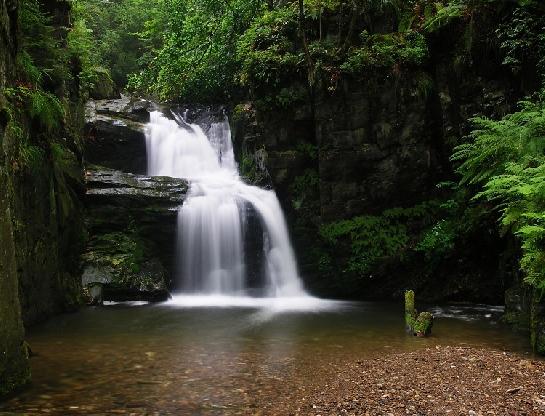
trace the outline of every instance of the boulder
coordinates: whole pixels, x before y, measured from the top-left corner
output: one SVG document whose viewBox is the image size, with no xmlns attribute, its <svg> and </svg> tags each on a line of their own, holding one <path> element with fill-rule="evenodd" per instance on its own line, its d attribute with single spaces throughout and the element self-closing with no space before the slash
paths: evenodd
<svg viewBox="0 0 545 416">
<path fill-rule="evenodd" d="M 105 68 L 101 67 L 96 67 L 92 70 L 94 79 L 93 85 L 90 91 L 90 95 L 92 99 L 102 100 L 110 98 L 119 97 L 119 93 L 116 89 L 115 84 L 111 77 L 109 70 Z"/>
</svg>

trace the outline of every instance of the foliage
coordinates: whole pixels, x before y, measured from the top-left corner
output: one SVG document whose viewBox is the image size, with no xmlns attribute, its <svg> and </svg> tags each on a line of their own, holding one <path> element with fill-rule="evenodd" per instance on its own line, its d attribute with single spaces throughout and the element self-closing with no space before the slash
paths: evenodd
<svg viewBox="0 0 545 416">
<path fill-rule="evenodd" d="M 428 261 L 443 257 L 449 254 L 454 249 L 456 237 L 458 236 L 459 231 L 456 226 L 456 223 L 450 219 L 441 219 L 431 227 L 431 228 L 424 232 L 420 242 L 416 245 L 415 250 L 424 253 Z"/>
<path fill-rule="evenodd" d="M 468 10 L 467 5 L 462 2 L 456 1 L 452 1 L 444 5 L 442 2 L 434 2 L 425 6 L 425 19 L 422 25 L 423 30 L 429 32 L 433 32 L 438 30 L 447 25 L 452 21 L 463 16 L 467 13 Z"/>
<path fill-rule="evenodd" d="M 425 39 L 422 34 L 415 31 L 410 31 L 402 33 L 376 34 L 371 35 L 365 30 L 361 35 L 363 46 L 359 48 L 355 48 L 350 51 L 347 60 L 341 67 L 345 71 L 353 73 L 357 73 L 372 68 L 387 68 L 391 69 L 395 66 L 408 66 L 421 64 L 427 56 L 428 52 Z"/>
<path fill-rule="evenodd" d="M 66 51 L 68 61 L 78 61 L 80 68 L 78 75 L 79 87 L 81 93 L 85 95 L 97 89 L 105 90 L 111 93 L 113 90 L 113 82 L 109 70 L 101 66 L 101 58 L 98 53 L 95 41 L 92 35 L 92 30 L 87 27 L 85 19 L 78 16 L 82 13 L 79 7 L 76 7 L 75 14 L 76 18 L 72 28 L 68 34 Z"/>
<path fill-rule="evenodd" d="M 67 72 L 60 40 L 55 34 L 49 17 L 41 10 L 39 0 L 27 0 L 22 2 L 19 11 L 21 34 L 21 46 L 16 60 L 18 78 L 19 83 L 32 87 L 42 85 L 57 84 L 67 77 Z"/>
<path fill-rule="evenodd" d="M 265 4 L 259 0 L 235 0 L 223 2 L 212 0 L 166 0 L 159 5 L 159 10 L 146 24 L 147 30 L 141 33 L 145 43 L 150 49 L 151 57 L 143 71 L 131 77 L 130 87 L 156 95 L 163 100 L 182 97 L 186 100 L 200 101 L 206 96 L 209 100 L 222 101 L 234 91 L 235 75 L 239 64 L 237 57 L 237 40 L 257 14 L 263 10 Z M 153 45 L 156 38 L 160 38 L 160 45 Z"/>
<path fill-rule="evenodd" d="M 500 47 L 504 55 L 503 64 L 510 66 L 515 72 L 519 72 L 523 69 L 524 65 L 537 65 L 541 72 L 545 74 L 545 15 L 532 12 L 532 8 L 528 7 L 522 7 L 516 9 L 510 19 L 498 27 L 495 32 L 500 42 Z"/>
<path fill-rule="evenodd" d="M 265 149 L 260 149 L 253 152 L 249 152 L 244 148 L 240 165 L 241 175 L 249 182 L 256 185 L 264 185 L 267 181 L 267 172 L 263 162 L 267 157 Z"/>
<path fill-rule="evenodd" d="M 268 108 L 286 109 L 306 99 L 317 85 L 334 92 L 343 73 L 363 74 L 386 69 L 396 72 L 405 67 L 423 64 L 429 54 L 425 35 L 440 29 L 457 19 L 470 20 L 479 8 L 502 8 L 502 0 L 361 0 L 348 2 L 343 0 L 304 0 L 301 14 L 298 1 L 254 0 L 165 0 L 150 3 L 143 0 L 74 0 L 78 18 L 73 32 L 83 39 L 91 35 L 95 43 L 78 49 L 85 62 L 91 55 L 95 67 L 109 69 L 116 84 L 121 88 L 127 83 L 130 91 L 154 96 L 162 100 L 177 100 L 203 102 L 230 101 L 249 92 Z M 528 54 L 537 52 L 543 44 L 543 26 L 535 10 L 543 6 L 535 0 L 518 0 L 520 6 L 513 19 L 504 23 L 497 31 L 506 62 L 515 69 L 528 62 Z M 395 16 L 398 31 L 383 33 L 374 29 L 373 16 Z M 86 82 L 99 85 L 93 71 L 84 70 L 82 76 Z M 363 28 L 359 42 L 354 39 Z"/>
<path fill-rule="evenodd" d="M 414 234 L 412 229 L 415 225 L 419 228 L 432 222 L 440 205 L 435 200 L 408 208 L 395 208 L 387 210 L 378 216 L 362 216 L 325 225 L 320 228 L 320 236 L 330 245 L 335 246 L 345 241 L 349 242 L 350 252 L 346 271 L 358 274 L 360 276 L 364 276 L 370 273 L 382 259 L 403 259 L 408 250 L 413 249 L 416 243 L 413 239 Z"/>
<path fill-rule="evenodd" d="M 72 35 L 68 28 L 53 27 L 51 17 L 40 2 L 36 0 L 20 2 L 19 17 L 21 39 L 16 59 L 16 78 L 14 87 L 4 88 L 2 92 L 7 101 L 6 111 L 8 116 L 7 131 L 10 141 L 9 154 L 11 166 L 14 172 L 21 171 L 38 175 L 47 160 L 53 156 L 50 152 L 51 146 L 60 136 L 66 126 L 68 103 L 64 98 L 66 89 L 77 73 L 74 67 L 80 58 L 81 52 L 70 51 L 70 42 L 66 40 Z"/>
<path fill-rule="evenodd" d="M 38 89 L 32 89 L 21 86 L 16 88 L 5 89 L 4 92 L 6 96 L 12 103 L 19 112 L 23 111 L 33 120 L 37 121 L 41 127 L 50 132 L 59 127 L 64 117 L 64 109 L 59 99 L 51 93 Z M 12 117 L 20 117 L 21 114 L 12 114 Z"/>
<path fill-rule="evenodd" d="M 525 272 L 527 282 L 542 290 L 545 289 L 545 132 L 545 103 L 539 99 L 536 103 L 528 102 L 521 103 L 521 110 L 498 121 L 482 118 L 473 119 L 476 127 L 471 136 L 472 141 L 457 147 L 452 159 L 461 162 L 458 171 L 461 175 L 461 184 L 472 184 L 479 187 L 474 199 L 482 199 L 492 202 L 501 213 L 501 223 L 504 232 L 512 232 L 520 238 L 522 248 L 521 269 Z"/>
<path fill-rule="evenodd" d="M 302 154 L 311 160 L 317 160 L 318 158 L 318 146 L 314 144 L 306 142 L 302 142 L 297 144 L 296 148 L 297 152 L 301 153 Z"/>
<path fill-rule="evenodd" d="M 304 0 L 304 4 L 305 10 L 308 15 L 313 18 L 319 18 L 320 14 L 337 10 L 343 2 L 340 0 Z"/>
<path fill-rule="evenodd" d="M 119 89 L 125 87 L 129 74 L 137 72 L 143 67 L 141 61 L 146 52 L 144 42 L 139 34 L 145 26 L 146 22 L 157 12 L 160 2 L 149 2 L 142 0 L 73 0 L 73 13 L 75 17 L 74 27 L 71 32 L 70 43 L 82 59 L 84 71 L 84 81 L 95 85 L 97 80 L 94 74 L 97 69 L 108 70 L 113 80 Z"/>
<path fill-rule="evenodd" d="M 298 24 L 297 17 L 297 10 L 293 7 L 287 7 L 266 12 L 254 21 L 248 29 L 240 38 L 237 43 L 237 52 L 241 59 L 241 68 L 238 77 L 242 86 L 265 87 L 276 88 L 285 80 L 295 75 L 305 60 L 293 43 L 293 39 L 297 37 Z"/>
<path fill-rule="evenodd" d="M 18 148 L 17 163 L 21 165 L 16 166 L 16 168 L 25 168 L 29 170 L 32 174 L 37 174 L 41 165 L 45 158 L 45 153 L 43 149 L 37 146 L 32 144 L 28 142 L 28 137 L 25 137 L 19 144 Z"/>
<path fill-rule="evenodd" d="M 259 0 L 230 0 L 225 2 L 188 0 L 166 0 L 153 7 L 139 34 L 145 50 L 140 59 L 141 70 L 129 76 L 129 88 L 134 91 L 154 95 L 164 100 L 181 98 L 186 101 L 209 101 L 227 100 L 237 95 L 240 86 L 259 97 L 262 104 L 269 107 L 288 108 L 305 99 L 316 83 L 321 82 L 330 90 L 334 90 L 341 75 L 341 66 L 347 72 L 358 72 L 371 67 L 381 68 L 422 63 L 427 55 L 427 48 L 424 37 L 418 32 L 405 29 L 399 33 L 363 35 L 361 48 L 348 49 L 353 30 L 351 20 L 366 13 L 380 13 L 387 8 L 392 8 L 398 13 L 410 13 L 413 3 L 394 0 L 369 0 L 350 3 L 338 0 L 305 0 L 302 16 L 295 1 L 280 2 Z M 323 14 L 339 14 L 339 36 L 345 32 L 341 25 L 350 26 L 347 33 L 337 39 L 322 36 L 322 18 Z"/>
<path fill-rule="evenodd" d="M 314 169 L 306 169 L 302 175 L 296 176 L 290 189 L 294 197 L 292 204 L 295 210 L 308 209 L 310 204 L 318 199 L 319 195 L 319 177 L 318 172 Z"/>
<path fill-rule="evenodd" d="M 451 159 L 461 163 L 457 171 L 462 174 L 461 184 L 480 184 L 485 183 L 493 177 L 501 174 L 505 171 L 506 163 L 512 161 L 519 160 L 531 154 L 539 154 L 543 149 L 543 145 L 539 140 L 541 117 L 541 107 L 531 102 L 523 102 L 521 111 L 507 116 L 501 120 L 497 121 L 486 118 L 472 118 L 475 128 L 470 135 L 470 141 L 457 147 Z"/>
</svg>

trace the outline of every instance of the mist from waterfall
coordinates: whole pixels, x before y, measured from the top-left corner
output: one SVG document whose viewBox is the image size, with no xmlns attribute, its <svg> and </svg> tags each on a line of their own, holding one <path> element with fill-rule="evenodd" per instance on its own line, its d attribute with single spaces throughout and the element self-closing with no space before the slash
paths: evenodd
<svg viewBox="0 0 545 416">
<path fill-rule="evenodd" d="M 211 123 L 205 132 L 199 125 L 187 123 L 183 116 L 175 115 L 173 120 L 156 111 L 152 113 L 146 132 L 148 163 L 148 174 L 154 176 L 167 176 L 186 179 L 191 183 L 187 198 L 178 211 L 177 256 L 180 260 L 176 280 L 177 286 L 182 293 L 196 295 L 216 295 L 240 297 L 248 295 L 246 260 L 244 249 L 244 236 L 247 226 L 248 204 L 257 213 L 263 230 L 264 270 L 262 294 L 268 298 L 306 297 L 297 269 L 296 259 L 290 242 L 287 226 L 278 198 L 274 192 L 244 183 L 239 174 L 234 155 L 230 129 L 227 117 L 220 121 Z"/>
</svg>

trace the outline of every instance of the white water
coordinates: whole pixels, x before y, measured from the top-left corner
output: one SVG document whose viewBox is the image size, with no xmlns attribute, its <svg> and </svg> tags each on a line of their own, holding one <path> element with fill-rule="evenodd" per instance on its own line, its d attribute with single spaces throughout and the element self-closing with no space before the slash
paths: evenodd
<svg viewBox="0 0 545 416">
<path fill-rule="evenodd" d="M 246 301 L 241 303 L 235 299 L 247 296 L 246 269 L 244 251 L 245 205 L 250 204 L 258 214 L 264 231 L 265 284 L 264 291 L 266 298 L 309 298 L 302 286 L 282 209 L 274 192 L 244 183 L 240 177 L 234 156 L 228 120 L 212 124 L 206 135 L 199 125 L 189 124 L 180 117 L 176 117 L 176 121 L 166 118 L 159 112 L 153 112 L 146 131 L 148 163 L 148 174 L 154 176 L 167 176 L 187 179 L 191 182 L 188 196 L 178 213 L 178 238 L 177 247 L 180 266 L 178 271 L 177 282 L 182 292 L 178 299 L 179 303 L 188 303 L 187 295 L 191 295 L 203 305 L 210 303 L 210 299 L 221 299 L 220 303 L 250 305 L 254 303 Z M 202 295 L 210 296 L 204 301 Z"/>
</svg>

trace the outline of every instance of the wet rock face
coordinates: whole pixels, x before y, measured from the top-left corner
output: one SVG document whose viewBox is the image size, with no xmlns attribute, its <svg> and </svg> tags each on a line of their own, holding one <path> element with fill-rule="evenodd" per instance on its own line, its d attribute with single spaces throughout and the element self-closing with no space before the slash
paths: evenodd
<svg viewBox="0 0 545 416">
<path fill-rule="evenodd" d="M 338 220 L 340 216 L 349 218 L 363 213 L 376 212 L 382 207 L 389 207 L 410 205 L 426 196 L 437 168 L 437 160 L 432 144 L 433 129 L 428 114 L 427 100 L 414 94 L 409 77 L 401 81 L 407 85 L 396 86 L 396 80 L 386 80 L 383 85 L 373 88 L 369 85 L 354 86 L 353 82 L 347 81 L 333 99 L 326 97 L 317 105 L 317 139 L 320 150 L 319 163 L 321 210 L 322 217 L 325 221 Z"/>
<path fill-rule="evenodd" d="M 167 299 L 175 266 L 176 226 L 178 208 L 183 202 L 188 186 L 185 180 L 162 177 L 150 177 L 126 173 L 105 168 L 97 168 L 86 172 L 87 191 L 85 201 L 87 212 L 87 224 L 90 236 L 88 247 L 84 256 L 85 266 L 83 281 L 84 286 L 90 286 L 96 283 L 103 286 L 102 299 L 107 300 L 139 300 L 158 301 Z"/>
<path fill-rule="evenodd" d="M 10 207 L 11 193 L 8 185 L 10 181 L 3 146 L 6 135 L 5 129 L 9 120 L 7 111 L 3 108 L 6 102 L 2 91 L 13 75 L 13 64 L 15 55 L 17 11 L 18 1 L 12 1 L 0 0 L 0 32 L 4 36 L 0 36 L 0 398 L 26 383 L 30 375 L 28 359 L 23 352 L 22 345 L 24 338 L 24 332 L 18 293 L 16 255 L 14 242 L 12 217 Z"/>
<path fill-rule="evenodd" d="M 511 72 L 502 62 L 502 51 L 489 42 L 501 21 L 510 17 L 491 12 L 482 8 L 469 32 L 466 22 L 453 21 L 446 28 L 427 39 L 429 52 L 425 64 L 418 66 L 400 65 L 399 70 L 389 71 L 379 67 L 367 69 L 358 74 L 345 74 L 330 88 L 317 81 L 312 95 L 287 108 L 273 108 L 260 103 L 261 96 L 235 106 L 232 117 L 235 147 L 239 160 L 251 165 L 259 158 L 267 171 L 256 176 L 269 178 L 288 216 L 294 244 L 307 288 L 323 296 L 389 297 L 403 289 L 405 280 L 426 274 L 426 261 L 413 270 L 385 261 L 364 284 L 344 283 L 338 277 L 344 275 L 346 250 L 320 246 L 319 225 L 366 215 L 378 215 L 390 208 L 406 208 L 438 197 L 437 183 L 454 179 L 453 166 L 449 159 L 453 149 L 471 129 L 470 118 L 479 115 L 497 118 L 515 110 L 517 101 L 536 89 L 525 74 Z M 464 248 L 457 248 L 460 260 L 448 260 L 441 266 L 443 282 L 430 286 L 442 298 L 461 296 L 475 300 L 501 301 L 506 282 L 500 280 L 496 257 L 502 248 L 501 241 L 488 233 L 475 233 L 473 247 L 480 247 L 487 260 L 482 260 Z M 385 33 L 397 31 L 396 19 L 386 19 L 368 32 Z M 281 87 L 294 88 L 302 81 L 294 79 Z M 324 290 L 319 286 L 323 274 Z M 329 263 L 337 265 L 327 269 Z"/>
<path fill-rule="evenodd" d="M 146 100 L 134 100 L 128 97 L 123 97 L 119 99 L 90 101 L 86 106 L 85 145 L 85 158 L 88 163 L 137 174 L 145 174 L 147 169 L 146 152 L 145 125 L 149 120 L 149 113 L 155 106 Z"/>
</svg>

